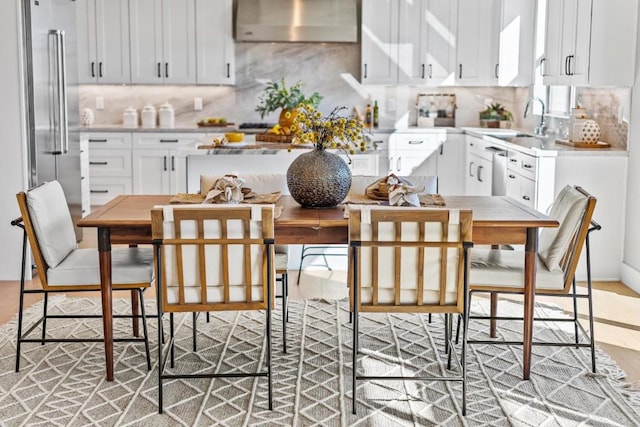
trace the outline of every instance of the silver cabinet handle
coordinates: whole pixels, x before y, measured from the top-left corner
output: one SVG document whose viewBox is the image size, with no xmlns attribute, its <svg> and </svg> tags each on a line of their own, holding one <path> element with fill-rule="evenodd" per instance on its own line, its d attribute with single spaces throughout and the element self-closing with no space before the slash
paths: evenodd
<svg viewBox="0 0 640 427">
<path fill-rule="evenodd" d="M 424 79 L 425 77 L 425 64 L 421 64 L 421 78 Z"/>
<path fill-rule="evenodd" d="M 103 63 L 101 62 L 99 62 L 99 74 L 98 74 L 101 79 L 103 76 Z"/>
<path fill-rule="evenodd" d="M 422 144 L 425 142 L 422 140 L 412 140 L 407 142 L 409 143 L 407 144 L 412 145 L 417 145 Z"/>
<path fill-rule="evenodd" d="M 472 174 L 473 167 L 475 163 L 476 162 L 470 162 L 469 165 L 469 171 L 468 169 L 469 175 L 470 177 L 474 177 L 473 172 Z"/>
<path fill-rule="evenodd" d="M 430 80 L 433 76 L 432 69 L 433 68 L 431 63 L 430 65 L 429 63 L 428 73 L 428 77 Z"/>
<path fill-rule="evenodd" d="M 91 72 L 91 76 L 92 78 L 96 77 L 95 72 L 95 62 L 92 61 L 90 67 Z"/>
<path fill-rule="evenodd" d="M 507 176 L 511 179 L 515 179 L 516 177 L 515 175 L 511 174 L 510 174 Z"/>
<path fill-rule="evenodd" d="M 484 167 L 481 165 L 479 165 L 477 169 L 477 178 L 479 182 L 484 182 L 481 176 L 481 172 Z"/>
<path fill-rule="evenodd" d="M 54 113 L 53 123 L 54 131 L 54 144 L 52 154 L 64 154 L 68 153 L 68 126 L 67 122 L 68 118 L 67 113 L 66 74 L 65 51 L 65 42 L 64 31 L 58 30 L 49 30 L 49 34 L 50 64 L 54 65 L 50 70 L 51 76 L 51 80 L 56 82 L 54 89 L 54 104 L 52 110 Z"/>
<path fill-rule="evenodd" d="M 161 64 L 159 61 L 157 64 L 157 77 L 160 78 L 162 77 L 161 72 Z"/>
<path fill-rule="evenodd" d="M 462 64 L 459 64 L 459 77 L 461 80 L 462 76 Z"/>
<path fill-rule="evenodd" d="M 169 78 L 169 65 L 167 61 L 165 64 L 165 78 Z"/>
<path fill-rule="evenodd" d="M 397 171 L 400 172 L 401 166 L 401 157 L 399 157 L 398 156 L 396 165 L 397 167 Z"/>
<path fill-rule="evenodd" d="M 546 60 L 546 58 L 542 58 L 540 61 L 540 76 L 545 76 Z"/>
<path fill-rule="evenodd" d="M 532 168 L 532 165 L 530 164 L 523 164 L 523 168 L 530 169 Z"/>
<path fill-rule="evenodd" d="M 525 200 L 529 201 L 530 199 L 530 197 L 526 195 L 524 195 L 521 197 Z"/>
<path fill-rule="evenodd" d="M 230 78 L 230 63 L 225 64 L 227 65 L 227 78 Z"/>
<path fill-rule="evenodd" d="M 365 62 L 364 67 L 364 74 L 363 78 L 366 79 L 367 77 L 367 65 Z"/>
</svg>

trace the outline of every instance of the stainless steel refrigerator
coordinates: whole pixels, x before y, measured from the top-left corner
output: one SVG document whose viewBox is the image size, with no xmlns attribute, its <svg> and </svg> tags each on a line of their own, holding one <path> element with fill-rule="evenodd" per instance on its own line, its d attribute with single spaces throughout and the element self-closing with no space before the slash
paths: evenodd
<svg viewBox="0 0 640 427">
<path fill-rule="evenodd" d="M 81 187 L 79 134 L 77 130 L 79 124 L 77 72 L 76 7 L 74 0 L 22 0 L 24 29 L 26 88 L 28 102 L 27 110 L 29 149 L 29 182 L 32 187 L 51 180 L 58 180 L 62 185 L 74 219 L 81 217 Z M 76 229 L 80 241 L 82 234 Z"/>
</svg>

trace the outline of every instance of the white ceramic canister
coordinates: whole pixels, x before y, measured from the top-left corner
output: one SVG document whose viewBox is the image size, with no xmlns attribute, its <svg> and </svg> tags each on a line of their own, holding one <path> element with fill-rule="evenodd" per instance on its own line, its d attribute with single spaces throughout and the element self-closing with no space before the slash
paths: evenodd
<svg viewBox="0 0 640 427">
<path fill-rule="evenodd" d="M 159 122 L 160 128 L 175 128 L 175 113 L 172 105 L 166 102 L 160 106 L 159 111 Z"/>
<path fill-rule="evenodd" d="M 156 128 L 156 111 L 152 104 L 148 104 L 143 107 L 141 115 L 142 128 Z"/>
<path fill-rule="evenodd" d="M 123 127 L 126 128 L 137 128 L 138 124 L 138 114 L 136 109 L 130 106 L 126 109 L 125 110 L 123 114 Z"/>
</svg>

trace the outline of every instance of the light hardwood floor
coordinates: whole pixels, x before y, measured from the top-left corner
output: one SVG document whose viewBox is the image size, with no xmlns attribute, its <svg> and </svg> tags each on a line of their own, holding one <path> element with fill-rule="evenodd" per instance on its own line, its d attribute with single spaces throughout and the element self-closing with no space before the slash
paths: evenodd
<svg viewBox="0 0 640 427">
<path fill-rule="evenodd" d="M 595 282 L 594 287 L 594 303 L 596 338 L 599 347 L 610 355 L 627 374 L 625 381 L 632 383 L 640 382 L 640 321 L 640 296 L 619 282 Z M 294 284 L 297 272 L 290 274 L 290 296 L 294 299 L 326 297 L 347 297 L 344 285 L 344 271 L 328 271 L 320 269 L 305 272 L 306 280 L 302 281 L 299 287 Z M 4 324 L 17 314 L 19 299 L 19 281 L 0 281 L 0 324 Z M 28 295 L 25 304 L 30 305 L 39 300 L 38 296 Z M 571 301 L 567 299 L 562 305 L 566 312 L 571 312 Z M 39 286 L 38 279 L 27 282 L 27 287 L 32 288 Z M 81 295 L 76 293 L 71 296 L 89 296 L 99 297 L 98 293 L 85 293 Z M 116 293 L 116 297 L 129 298 L 129 292 Z M 151 289 L 145 293 L 147 298 L 152 298 L 155 292 Z M 580 307 L 578 312 L 585 313 L 584 307 Z M 559 298 L 552 301 L 559 305 Z M 585 317 L 584 321 L 585 327 L 587 322 Z M 317 280 L 312 280 L 315 275 Z"/>
</svg>

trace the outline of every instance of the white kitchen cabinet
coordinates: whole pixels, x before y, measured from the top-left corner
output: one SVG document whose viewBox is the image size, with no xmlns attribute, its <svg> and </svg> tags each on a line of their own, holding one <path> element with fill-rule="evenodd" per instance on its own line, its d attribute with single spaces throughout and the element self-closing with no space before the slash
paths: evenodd
<svg viewBox="0 0 640 427">
<path fill-rule="evenodd" d="M 139 83 L 196 84 L 195 11 L 195 0 L 131 0 L 129 4 L 131 40 L 131 83 Z"/>
<path fill-rule="evenodd" d="M 548 0 L 546 14 L 545 55 L 543 59 L 543 81 L 545 85 L 593 85 L 629 86 L 633 85 L 635 73 L 636 35 L 637 30 L 638 0 Z"/>
<path fill-rule="evenodd" d="M 88 148 L 88 162 L 87 166 L 89 179 L 89 204 L 93 206 L 102 205 L 117 196 L 123 194 L 132 194 L 131 141 L 131 134 L 127 132 L 114 132 L 110 133 L 89 133 L 81 134 L 81 144 L 85 144 Z"/>
<path fill-rule="evenodd" d="M 352 175 L 373 176 L 378 176 L 379 172 L 378 162 L 379 154 L 357 154 L 348 156 L 345 154 L 340 153 L 339 155 L 348 165 Z"/>
<path fill-rule="evenodd" d="M 133 177 L 133 194 L 175 194 L 179 192 L 186 192 L 186 161 L 184 157 L 178 155 L 178 149 L 182 146 L 194 143 L 202 138 L 203 134 L 146 133 L 145 133 L 133 133 L 132 173 Z"/>
<path fill-rule="evenodd" d="M 534 47 L 536 0 L 502 0 L 499 42 L 499 51 L 498 84 L 502 86 L 528 86 L 533 84 L 534 59 L 535 51 Z"/>
<path fill-rule="evenodd" d="M 533 179 L 524 175 L 520 166 L 509 163 L 507 167 L 506 190 L 506 195 L 520 202 L 533 209 L 536 209 L 536 181 Z"/>
<path fill-rule="evenodd" d="M 196 44 L 197 84 L 223 84 L 230 85 L 235 83 L 235 50 L 232 30 L 233 8 L 233 0 L 225 0 L 214 1 L 207 0 L 196 0 Z"/>
<path fill-rule="evenodd" d="M 81 194 L 81 216 L 84 217 L 91 212 L 90 201 L 91 200 L 90 193 L 90 181 L 89 158 L 88 140 L 85 138 L 80 138 L 79 144 L 80 156 L 80 172 L 81 180 L 80 184 Z"/>
<path fill-rule="evenodd" d="M 398 69 L 398 82 L 409 84 L 421 84 L 425 82 L 426 76 L 427 49 L 426 0 L 418 0 L 412 2 L 402 1 L 398 2 L 399 11 L 398 38 L 397 44 L 398 54 L 398 59 L 397 63 Z"/>
<path fill-rule="evenodd" d="M 468 135 L 465 137 L 466 143 L 465 191 L 466 195 L 488 196 L 492 195 L 493 154 L 486 149 L 490 144 L 482 139 Z"/>
<path fill-rule="evenodd" d="M 486 85 L 497 85 L 498 81 L 499 30 L 501 7 L 501 0 L 458 0 L 457 45 L 457 61 L 456 80 L 457 84 L 463 86 Z"/>
<path fill-rule="evenodd" d="M 447 134 L 446 141 L 439 147 L 437 159 L 438 193 L 445 195 L 464 195 L 464 175 L 460 172 L 464 170 L 465 148 L 465 138 L 464 134 L 453 134 Z"/>
<path fill-rule="evenodd" d="M 426 18 L 426 83 L 431 86 L 450 85 L 455 84 L 457 18 L 458 12 L 458 0 L 424 0 L 426 4 L 426 10 L 424 14 Z"/>
<path fill-rule="evenodd" d="M 361 49 L 361 83 L 366 84 L 383 84 L 398 83 L 398 51 L 397 47 L 398 37 L 398 2 L 394 0 L 362 0 Z"/>
<path fill-rule="evenodd" d="M 78 65 L 78 83 L 83 84 L 94 84 L 98 83 L 111 84 L 130 83 L 129 13 L 127 0 L 78 0 L 76 4 L 77 15 L 78 47 L 77 57 Z"/>
<path fill-rule="evenodd" d="M 438 162 L 438 151 L 446 139 L 446 130 L 440 132 L 424 133 L 406 133 L 396 132 L 391 135 L 389 139 L 389 171 L 399 176 L 435 176 L 438 172 L 437 168 Z"/>
</svg>

